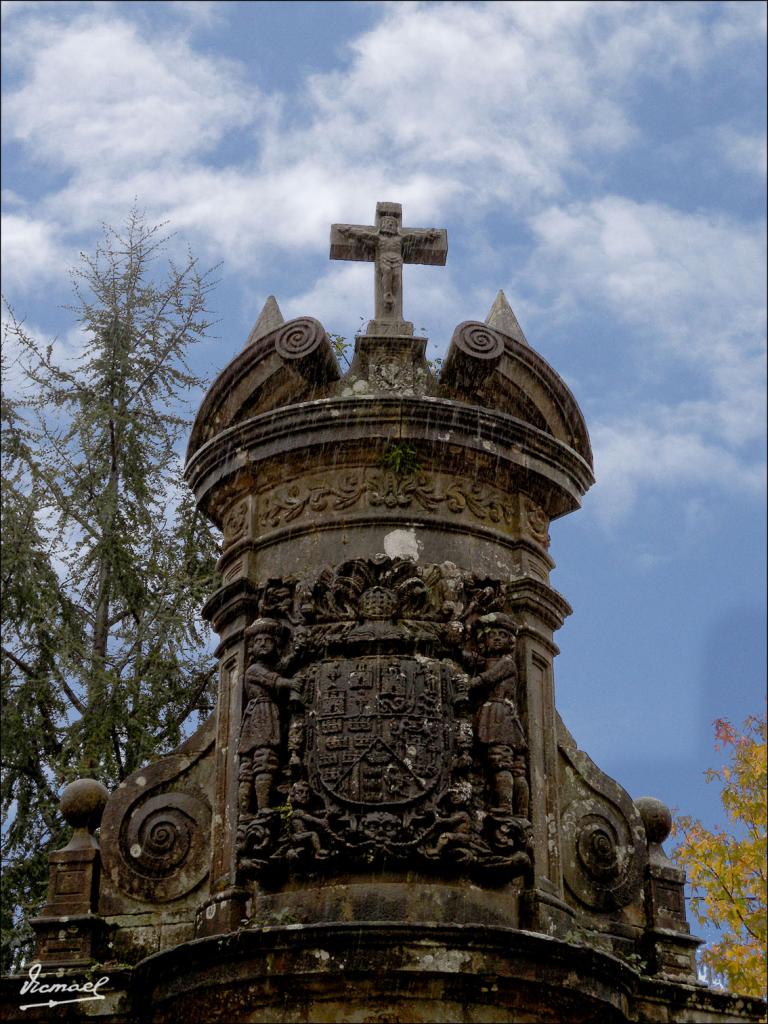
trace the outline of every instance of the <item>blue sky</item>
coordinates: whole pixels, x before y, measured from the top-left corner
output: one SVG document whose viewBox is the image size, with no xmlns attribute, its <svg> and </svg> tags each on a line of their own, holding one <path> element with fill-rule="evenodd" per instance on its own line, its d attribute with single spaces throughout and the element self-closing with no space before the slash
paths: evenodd
<svg viewBox="0 0 768 1024">
<path fill-rule="evenodd" d="M 635 796 L 651 794 L 710 823 L 723 822 L 716 791 L 704 784 L 703 768 L 716 763 L 711 722 L 718 716 L 738 722 L 763 707 L 765 668 L 765 6 L 759 3 L 204 3 L 41 3 L 4 1 L 3 224 L 4 290 L 16 313 L 65 360 L 83 343 L 62 305 L 70 300 L 67 268 L 94 245 L 102 222 L 122 224 L 136 197 L 151 221 L 166 220 L 208 265 L 222 263 L 213 307 L 220 324 L 195 357 L 197 367 L 212 376 L 239 351 L 268 294 L 275 293 L 286 316 L 315 315 L 329 331 L 350 337 L 373 312 L 372 267 L 327 260 L 331 222 L 370 223 L 377 199 L 403 202 L 407 224 L 448 229 L 448 266 L 405 270 L 405 313 L 431 338 L 430 353 L 438 356 L 460 320 L 484 318 L 499 287 L 504 289 L 530 342 L 567 381 L 585 413 L 595 451 L 597 481 L 581 511 L 552 525 L 553 583 L 575 608 L 560 635 L 556 674 L 558 708 L 582 748 Z"/>
</svg>

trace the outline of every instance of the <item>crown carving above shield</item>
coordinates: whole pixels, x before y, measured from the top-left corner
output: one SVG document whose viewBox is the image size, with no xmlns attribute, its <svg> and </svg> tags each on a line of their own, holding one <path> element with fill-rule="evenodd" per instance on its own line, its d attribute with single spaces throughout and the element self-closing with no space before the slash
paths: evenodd
<svg viewBox="0 0 768 1024">
<path fill-rule="evenodd" d="M 399 603 L 397 595 L 392 591 L 379 585 L 366 590 L 359 598 L 359 609 L 363 618 L 371 620 L 386 620 L 394 618 L 397 612 Z"/>
</svg>

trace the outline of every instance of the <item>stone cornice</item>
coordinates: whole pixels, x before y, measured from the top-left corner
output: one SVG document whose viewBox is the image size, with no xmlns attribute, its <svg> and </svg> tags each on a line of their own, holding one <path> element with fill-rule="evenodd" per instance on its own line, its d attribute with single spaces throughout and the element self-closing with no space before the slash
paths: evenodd
<svg viewBox="0 0 768 1024">
<path fill-rule="evenodd" d="M 258 474 L 257 463 L 296 452 L 311 450 L 317 455 L 324 447 L 342 453 L 353 445 L 407 441 L 429 449 L 431 466 L 438 468 L 442 456 L 448 462 L 452 447 L 493 457 L 510 468 L 544 478 L 552 487 L 553 505 L 546 512 L 553 518 L 579 507 L 581 497 L 594 481 L 591 467 L 585 459 L 562 441 L 508 414 L 437 398 L 400 398 L 377 395 L 372 397 L 318 400 L 280 408 L 248 419 L 217 434 L 193 454 L 184 472 L 199 501 L 209 506 L 211 489 L 217 490 L 238 473 Z"/>
</svg>

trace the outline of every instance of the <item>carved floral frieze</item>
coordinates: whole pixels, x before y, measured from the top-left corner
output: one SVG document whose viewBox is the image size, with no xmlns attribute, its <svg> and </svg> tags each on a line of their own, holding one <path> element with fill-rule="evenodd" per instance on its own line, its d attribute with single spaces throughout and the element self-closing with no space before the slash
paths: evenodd
<svg viewBox="0 0 768 1024">
<path fill-rule="evenodd" d="M 456 515 L 467 513 L 476 520 L 509 528 L 514 525 L 514 512 L 508 498 L 500 490 L 478 481 L 454 479 L 447 484 L 431 474 L 421 473 L 398 474 L 383 470 L 363 470 L 344 474 L 336 481 L 321 479 L 298 482 L 278 488 L 263 497 L 259 517 L 259 525 L 263 528 L 275 528 L 311 513 L 336 512 L 365 508 L 386 510 L 410 509 L 431 513 L 442 509 Z"/>
</svg>

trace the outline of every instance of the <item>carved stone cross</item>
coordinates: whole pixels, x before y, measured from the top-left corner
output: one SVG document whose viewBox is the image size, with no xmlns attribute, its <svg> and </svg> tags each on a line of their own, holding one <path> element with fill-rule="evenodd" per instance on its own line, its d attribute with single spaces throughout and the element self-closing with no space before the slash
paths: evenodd
<svg viewBox="0 0 768 1024">
<path fill-rule="evenodd" d="M 331 226 L 330 258 L 342 260 L 373 261 L 375 265 L 375 320 L 368 324 L 368 333 L 399 334 L 413 335 L 413 325 L 403 320 L 402 263 L 445 265 L 447 254 L 447 233 L 445 229 L 415 229 L 402 227 L 402 206 L 396 203 L 378 202 L 376 209 L 376 225 L 372 226 L 335 224 Z"/>
</svg>

